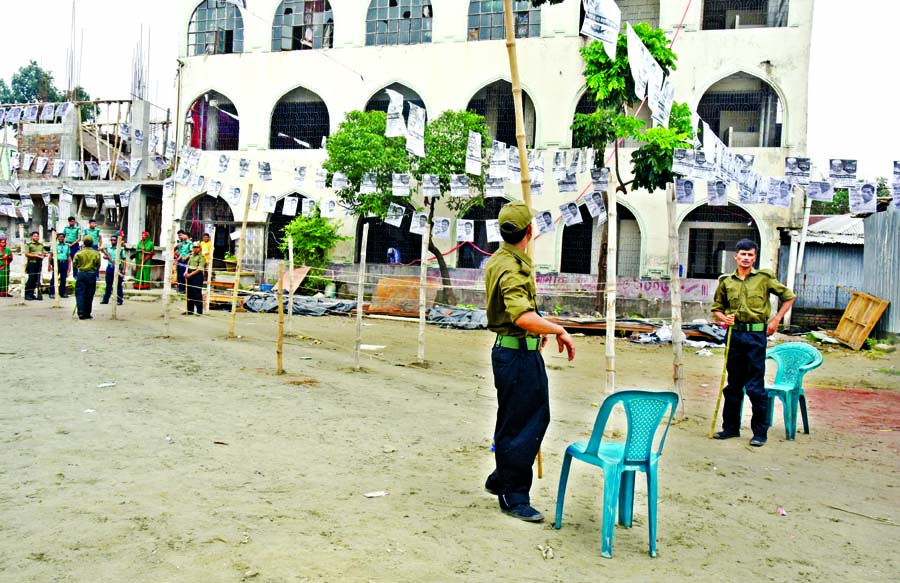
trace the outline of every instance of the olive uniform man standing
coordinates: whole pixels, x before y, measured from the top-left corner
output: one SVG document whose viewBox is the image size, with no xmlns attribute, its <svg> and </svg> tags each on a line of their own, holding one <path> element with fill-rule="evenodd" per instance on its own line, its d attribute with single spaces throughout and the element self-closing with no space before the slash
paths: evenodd
<svg viewBox="0 0 900 583">
<path fill-rule="evenodd" d="M 768 427 L 768 403 L 764 383 L 767 337 L 775 333 L 782 318 L 794 303 L 795 294 L 777 280 L 771 270 L 757 270 L 753 268 L 758 252 L 758 246 L 753 240 L 743 239 L 737 243 L 735 257 L 738 266 L 734 273 L 720 276 L 711 310 L 713 315 L 721 322 L 731 327 L 730 346 L 726 364 L 728 380 L 723 390 L 724 401 L 722 430 L 714 435 L 714 439 L 727 439 L 740 436 L 742 402 L 745 390 L 752 404 L 751 428 L 753 433 L 750 445 L 760 447 L 766 443 Z M 775 317 L 770 320 L 770 294 L 778 295 L 781 305 Z"/>
<path fill-rule="evenodd" d="M 538 314 L 536 306 L 536 287 L 532 261 L 525 252 L 533 234 L 533 211 L 522 202 L 505 204 L 499 213 L 498 224 L 504 242 L 487 263 L 485 277 L 488 329 L 497 334 L 491 357 L 498 407 L 494 436 L 496 468 L 487 479 L 484 489 L 498 497 L 501 511 L 524 521 L 539 522 L 544 517 L 531 506 L 529 493 L 532 482 L 532 467 L 550 420 L 548 383 L 541 351 L 547 340 L 546 334 L 555 334 L 559 351 L 566 350 L 569 361 L 574 358 L 575 348 L 572 338 L 562 327 L 547 321 Z"/>
<path fill-rule="evenodd" d="M 99 252 L 93 249 L 93 238 L 86 235 L 83 239 L 83 246 L 73 259 L 73 268 L 78 270 L 75 286 L 76 307 L 78 316 L 80 320 L 92 319 L 92 304 L 96 289 L 96 274 L 99 270 L 101 262 L 101 257 Z"/>
<path fill-rule="evenodd" d="M 26 268 L 27 278 L 24 293 L 24 299 L 28 301 L 38 300 L 42 300 L 40 286 L 40 282 L 43 259 L 47 255 L 44 251 L 44 247 L 40 240 L 38 231 L 31 232 L 31 239 L 25 246 Z"/>
<path fill-rule="evenodd" d="M 202 253 L 201 242 L 194 242 L 192 245 L 192 253 L 188 258 L 185 270 L 185 276 L 187 291 L 187 314 L 190 315 L 196 310 L 197 316 L 202 315 L 203 311 L 203 299 L 202 295 L 203 281 L 203 276 L 207 263 L 206 259 Z"/>
</svg>

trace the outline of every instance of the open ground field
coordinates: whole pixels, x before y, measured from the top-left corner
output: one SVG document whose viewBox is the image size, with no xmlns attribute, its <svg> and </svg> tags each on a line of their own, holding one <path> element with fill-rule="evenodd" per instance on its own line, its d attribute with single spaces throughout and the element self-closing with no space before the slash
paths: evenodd
<svg viewBox="0 0 900 583">
<path fill-rule="evenodd" d="M 0 580 L 14 582 L 254 582 L 584 581 L 605 578 L 628 581 L 895 581 L 900 567 L 895 551 L 900 534 L 900 375 L 900 353 L 874 359 L 839 348 L 828 352 L 823 366 L 808 376 L 811 433 L 785 442 L 779 407 L 765 448 L 749 448 L 749 406 L 745 410 L 745 438 L 719 443 L 706 438 L 722 366 L 722 350 L 708 358 L 686 351 L 686 419 L 671 428 L 660 470 L 659 557 L 648 557 L 645 488 L 639 478 L 634 529 L 617 528 L 612 561 L 599 557 L 601 473 L 582 464 L 573 467 L 562 530 L 504 517 L 481 485 L 493 466 L 490 444 L 495 408 L 489 361 L 490 333 L 427 329 L 429 370 L 408 366 L 416 357 L 416 326 L 402 321 L 366 320 L 364 342 L 386 347 L 364 357 L 365 372 L 352 372 L 354 321 L 348 318 L 293 318 L 295 336 L 286 340 L 285 376 L 274 376 L 276 317 L 239 313 L 236 340 L 226 340 L 228 316 L 220 311 L 197 319 L 173 314 L 169 338 L 164 338 L 160 303 L 133 299 L 120 309 L 121 321 L 110 321 L 108 306 L 96 306 L 93 322 L 71 320 L 71 302 L 54 311 L 47 301 L 18 307 L 10 299 L 0 304 L 2 384 L 0 392 Z M 543 449 L 544 477 L 532 490 L 533 505 L 552 517 L 562 453 L 568 443 L 586 438 L 604 393 L 603 337 L 579 337 L 575 363 L 548 352 L 553 418 Z M 620 387 L 665 389 L 672 373 L 669 348 L 618 343 L 617 355 Z M 366 499 L 364 493 L 384 490 L 387 496 Z M 538 546 L 553 548 L 553 558 L 545 558 Z"/>
</svg>

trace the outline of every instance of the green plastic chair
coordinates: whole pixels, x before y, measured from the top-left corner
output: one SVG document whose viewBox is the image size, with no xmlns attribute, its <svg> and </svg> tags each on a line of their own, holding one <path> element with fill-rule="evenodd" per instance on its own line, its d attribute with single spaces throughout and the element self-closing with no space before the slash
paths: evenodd
<svg viewBox="0 0 900 583">
<path fill-rule="evenodd" d="M 605 399 L 596 418 L 589 442 L 575 442 L 566 449 L 559 484 L 554 528 L 561 528 L 565 493 L 571 461 L 574 458 L 601 468 L 604 474 L 604 486 L 601 555 L 607 558 L 612 558 L 615 514 L 618 506 L 618 523 L 626 528 L 632 525 L 635 471 L 646 472 L 648 488 L 649 555 L 656 557 L 657 469 L 665 438 L 678 402 L 678 393 L 628 390 L 612 394 Z M 604 441 L 603 434 L 610 415 L 619 402 L 623 406 L 629 424 L 625 442 Z M 655 451 L 653 449 L 655 439 L 661 428 L 662 432 Z M 660 424 L 668 410 L 668 418 L 664 427 Z"/>
<path fill-rule="evenodd" d="M 799 342 L 784 343 L 767 350 L 766 358 L 775 362 L 778 367 L 773 385 L 765 387 L 768 400 L 768 425 L 772 426 L 776 398 L 782 401 L 786 439 L 791 440 L 796 438 L 797 417 L 798 409 L 801 414 L 805 434 L 809 434 L 809 427 L 806 397 L 801 384 L 806 373 L 820 366 L 823 362 L 822 354 L 815 347 Z"/>
</svg>

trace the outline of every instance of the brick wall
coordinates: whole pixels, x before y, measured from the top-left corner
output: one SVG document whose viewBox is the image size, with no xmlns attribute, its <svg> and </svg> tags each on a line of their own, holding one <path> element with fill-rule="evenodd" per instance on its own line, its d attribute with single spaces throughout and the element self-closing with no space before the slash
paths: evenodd
<svg viewBox="0 0 900 583">
<path fill-rule="evenodd" d="M 792 310 L 791 323 L 791 327 L 803 330 L 816 330 L 820 329 L 832 330 L 836 329 L 843 314 L 844 309 L 810 308 L 796 308 Z"/>
<path fill-rule="evenodd" d="M 34 172 L 36 162 L 32 162 L 31 171 L 20 174 L 20 178 L 47 179 L 52 178 L 52 171 L 54 160 L 60 157 L 60 146 L 61 138 L 60 134 L 38 135 L 28 135 L 26 134 L 19 137 L 19 141 L 18 148 L 20 152 L 33 154 L 37 157 L 43 156 L 48 158 L 49 162 L 44 172 L 39 175 Z"/>
</svg>

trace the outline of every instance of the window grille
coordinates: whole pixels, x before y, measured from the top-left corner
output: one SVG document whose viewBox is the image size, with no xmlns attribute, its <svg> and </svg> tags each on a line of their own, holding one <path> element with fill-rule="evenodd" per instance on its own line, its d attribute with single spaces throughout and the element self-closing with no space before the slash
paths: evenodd
<svg viewBox="0 0 900 583">
<path fill-rule="evenodd" d="M 473 0 L 469 2 L 468 31 L 468 41 L 489 40 L 502 40 L 506 39 L 504 5 L 503 0 Z M 541 10 L 531 6 L 530 0 L 513 0 L 513 6 L 516 38 L 539 38 L 541 33 Z"/>
<path fill-rule="evenodd" d="M 328 136 L 330 131 L 330 119 L 327 106 L 318 95 L 304 88 L 300 87 L 287 94 L 279 100 L 273 111 L 270 132 L 270 149 L 282 150 L 289 149 L 299 149 L 307 147 L 297 143 L 296 139 L 306 143 L 313 149 L 322 148 L 322 139 Z"/>
<path fill-rule="evenodd" d="M 717 30 L 743 28 L 786 27 L 789 10 L 789 0 L 705 0 L 703 5 L 702 30 Z"/>
<path fill-rule="evenodd" d="M 563 232 L 561 253 L 560 272 L 585 274 L 596 273 L 600 259 L 600 246 L 602 225 L 597 225 L 596 219 L 591 218 L 585 205 L 580 205 L 582 223 L 570 227 L 561 222 Z M 641 235 L 635 216 L 626 208 L 617 204 L 618 219 L 617 277 L 638 277 L 640 273 Z"/>
<path fill-rule="evenodd" d="M 461 218 L 474 221 L 474 245 L 483 250 L 493 254 L 499 249 L 500 243 L 487 241 L 486 220 L 496 220 L 503 205 L 508 202 L 504 197 L 493 197 L 484 199 L 484 206 L 473 207 Z M 478 269 L 483 268 L 485 262 L 490 258 L 467 244 L 458 250 L 457 267 Z"/>
<path fill-rule="evenodd" d="M 682 262 L 686 267 L 685 271 L 687 278 L 713 279 L 724 273 L 731 273 L 736 267 L 733 257 L 736 243 L 745 238 L 753 240 L 759 244 L 761 239 L 758 231 L 749 213 L 736 205 L 730 204 L 726 207 L 712 207 L 705 204 L 696 208 L 687 215 L 683 222 L 688 235 L 686 254 Z M 759 267 L 759 256 L 754 267 Z"/>
<path fill-rule="evenodd" d="M 403 111 L 404 119 L 408 120 L 410 107 L 409 104 L 412 103 L 424 109 L 425 105 L 421 97 L 413 90 L 399 83 L 394 83 L 384 88 L 393 90 L 403 95 L 404 99 L 404 106 Z M 381 89 L 372 96 L 367 103 L 364 109 L 366 112 L 373 111 L 378 111 L 387 112 L 390 101 L 384 89 Z"/>
<path fill-rule="evenodd" d="M 587 115 L 593 114 L 596 110 L 597 106 L 596 102 L 592 95 L 588 91 L 584 91 L 576 106 L 575 113 Z M 589 140 L 580 135 L 573 130 L 572 147 L 575 148 L 580 148 L 591 147 L 592 145 Z"/>
<path fill-rule="evenodd" d="M 432 39 L 432 30 L 433 10 L 430 0 L 372 0 L 369 5 L 366 22 L 366 46 L 411 45 L 423 43 L 430 43 Z"/>
<path fill-rule="evenodd" d="M 782 139 L 782 112 L 777 94 L 766 82 L 746 74 L 736 74 L 716 83 L 704 95 L 697 106 L 697 113 L 723 141 L 729 147 L 780 147 Z M 732 90 L 726 90 L 730 86 L 736 87 Z"/>
<path fill-rule="evenodd" d="M 421 250 L 421 236 L 409 232 L 412 216 L 412 210 L 407 207 L 400 227 L 395 227 L 384 222 L 379 218 L 364 218 L 357 221 L 357 231 L 355 251 L 355 261 L 359 264 L 361 248 L 363 223 L 369 223 L 366 262 L 373 264 L 390 264 L 387 254 L 388 248 L 395 248 L 399 252 L 401 263 L 406 264 L 420 258 Z"/>
<path fill-rule="evenodd" d="M 273 28 L 272 51 L 287 51 L 333 48 L 334 22 L 331 4 L 326 0 L 284 0 L 278 7 L 273 22 Z"/>
<path fill-rule="evenodd" d="M 193 103 L 186 117 L 187 130 L 190 136 L 191 147 L 198 148 L 205 151 L 235 151 L 239 149 L 239 139 L 240 123 L 237 109 L 228 98 L 212 90 L 198 99 Z"/>
<path fill-rule="evenodd" d="M 286 259 L 286 253 L 281 250 L 279 246 L 284 236 L 283 229 L 297 217 L 283 214 L 283 209 L 285 198 L 290 197 L 295 197 L 300 198 L 297 207 L 297 215 L 300 215 L 305 196 L 295 192 L 284 197 L 278 200 L 276 204 L 275 211 L 269 214 L 266 231 L 266 259 Z"/>
<path fill-rule="evenodd" d="M 233 4 L 224 0 L 204 0 L 195 10 L 189 23 L 188 36 L 188 56 L 240 53 L 243 52 L 243 40 L 244 30 L 242 16 L 239 8 Z"/>
<path fill-rule="evenodd" d="M 582 222 L 571 226 L 566 226 L 561 220 L 559 224 L 563 230 L 562 238 L 560 272 L 567 273 L 589 274 L 593 271 L 592 258 L 594 246 L 594 233 L 598 231 L 595 219 L 591 217 L 585 204 L 581 204 L 579 208 L 581 214 Z"/>
<path fill-rule="evenodd" d="M 485 117 L 492 139 L 500 141 L 509 145 L 516 145 L 516 123 L 514 105 L 512 93 L 512 86 L 508 81 L 501 80 L 490 84 L 478 91 L 468 103 L 467 109 Z M 535 108 L 529 95 L 523 90 L 522 95 L 525 123 L 526 145 L 530 148 L 534 146 L 535 137 L 536 117 Z"/>
</svg>

